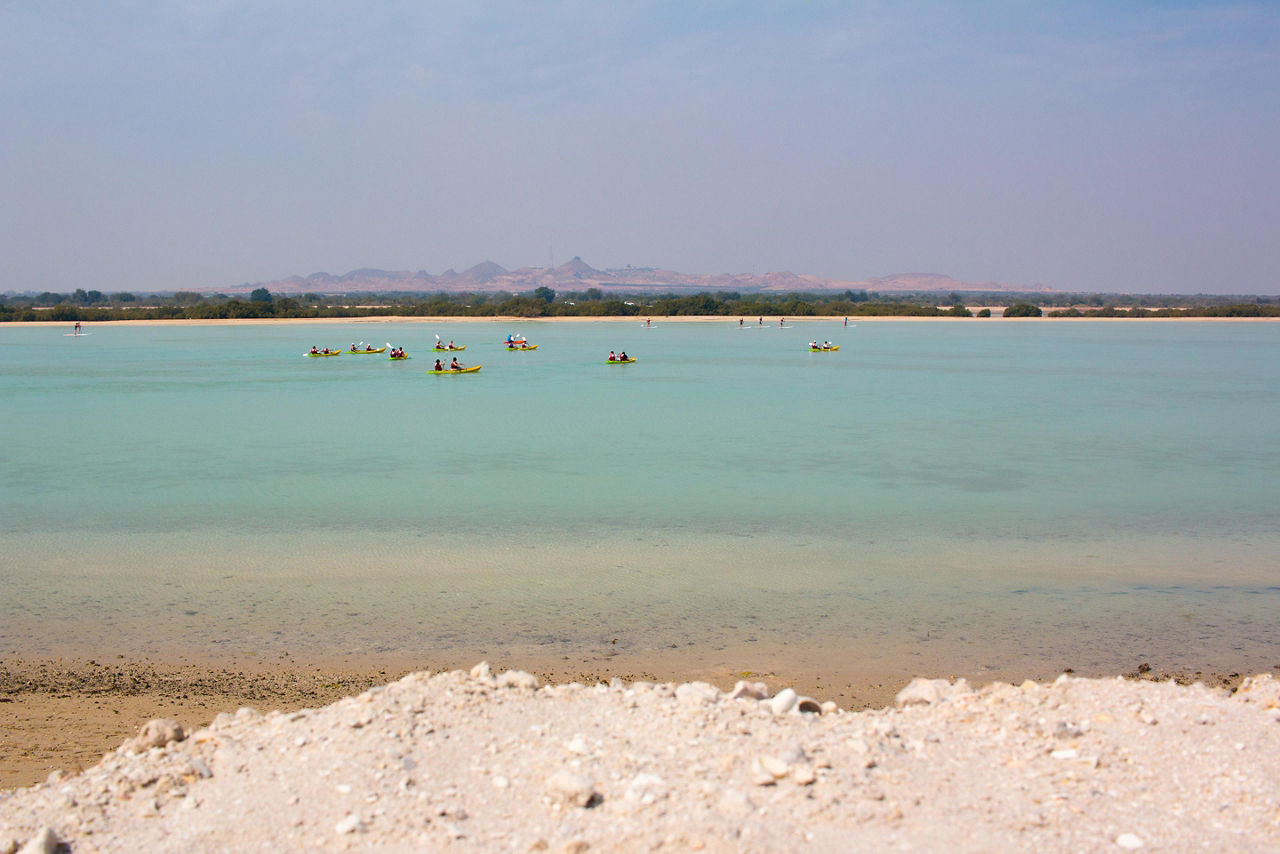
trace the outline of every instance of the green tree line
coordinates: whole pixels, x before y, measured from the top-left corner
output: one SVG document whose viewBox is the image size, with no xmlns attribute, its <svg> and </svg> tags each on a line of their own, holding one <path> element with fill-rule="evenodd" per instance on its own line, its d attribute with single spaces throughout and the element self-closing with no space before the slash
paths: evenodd
<svg viewBox="0 0 1280 854">
<path fill-rule="evenodd" d="M 256 288 L 247 300 L 225 295 L 181 291 L 166 295 L 105 294 L 95 290 L 77 290 L 69 294 L 7 295 L 0 298 L 0 322 L 51 320 L 93 322 L 146 319 L 223 319 L 368 317 L 372 316 L 525 317 L 727 316 L 740 318 L 830 316 L 873 317 L 972 317 L 963 301 L 1009 305 L 1005 316 L 1094 317 L 1280 317 L 1280 297 L 1199 297 L 1171 296 L 1155 302 L 1150 294 L 1132 297 L 1088 295 L 981 293 L 961 294 L 911 293 L 883 294 L 858 290 L 830 293 L 743 293 L 734 291 L 690 293 L 606 293 L 597 288 L 558 294 L 545 286 L 526 293 L 420 293 L 272 295 L 266 288 Z M 1042 312 L 1041 305 L 1065 305 L 1073 307 Z"/>
</svg>

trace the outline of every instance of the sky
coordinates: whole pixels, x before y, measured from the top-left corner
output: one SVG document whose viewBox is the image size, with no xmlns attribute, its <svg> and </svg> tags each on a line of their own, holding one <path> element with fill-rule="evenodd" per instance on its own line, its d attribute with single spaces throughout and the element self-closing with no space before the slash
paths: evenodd
<svg viewBox="0 0 1280 854">
<path fill-rule="evenodd" d="M 0 291 L 205 291 L 321 271 L 463 269 L 489 259 L 510 268 L 582 258 L 595 267 L 654 266 L 692 273 L 794 272 L 854 281 L 908 271 L 1081 292 L 1280 294 L 1280 2 L 1250 2 L 752 2 L 370 2 L 193 0 L 0 0 Z"/>
</svg>

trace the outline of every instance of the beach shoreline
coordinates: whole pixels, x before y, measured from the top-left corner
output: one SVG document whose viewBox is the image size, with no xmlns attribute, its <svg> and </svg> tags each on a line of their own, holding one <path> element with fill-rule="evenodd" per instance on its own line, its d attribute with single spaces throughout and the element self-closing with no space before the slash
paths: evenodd
<svg viewBox="0 0 1280 854">
<path fill-rule="evenodd" d="M 102 660 L 87 657 L 43 658 L 9 656 L 0 660 L 0 712 L 7 720 L 0 734 L 0 789 L 31 786 L 54 772 L 77 773 L 92 766 L 150 719 L 173 718 L 189 730 L 207 725 L 218 713 L 232 713 L 244 706 L 284 712 L 320 707 L 415 672 L 461 668 L 465 655 L 424 657 L 334 657 L 311 661 L 265 661 L 246 656 L 200 661 L 121 656 Z M 885 709 L 913 676 L 905 671 L 852 675 L 837 668 L 760 671 L 693 667 L 655 659 L 646 666 L 610 666 L 601 662 L 514 657 L 494 659 L 496 667 L 528 670 L 546 684 L 603 684 L 612 680 L 662 682 L 704 681 L 726 692 L 740 679 L 760 680 L 772 686 L 788 686 L 819 701 L 830 701 L 849 711 Z M 1137 680 L 1166 681 L 1233 689 L 1240 683 L 1241 673 L 1185 673 L 1139 663 L 1125 676 Z M 1049 680 L 1057 673 L 1001 673 L 985 679 L 971 674 L 929 674 L 953 679 L 963 677 L 978 686 L 998 681 Z M 1098 678 L 1123 674 L 1098 672 L 1077 674 Z"/>
<path fill-rule="evenodd" d="M 461 317 L 455 316 L 411 316 L 390 315 L 365 317 L 274 318 L 137 319 L 81 322 L 86 326 L 267 326 L 411 323 L 416 324 L 442 324 L 487 323 L 491 324 L 598 323 L 643 324 L 645 319 L 640 316 L 599 317 L 595 316 L 550 317 L 490 316 Z M 1049 317 L 985 318 L 901 316 L 859 316 L 849 315 L 849 328 L 861 323 L 906 322 L 915 323 L 982 323 L 991 321 L 1025 323 L 1045 322 L 1060 323 L 1098 322 L 1103 323 L 1265 323 L 1280 322 L 1280 317 L 1172 317 L 1148 318 L 1110 317 L 1079 317 L 1055 318 Z M 738 317 L 725 315 L 699 316 L 653 316 L 653 323 L 704 324 L 735 324 Z M 31 328 L 72 327 L 74 323 L 66 321 L 13 321 L 0 323 L 0 328 Z M 844 316 L 787 316 L 787 325 L 817 323 L 844 323 Z M 776 328 L 778 316 L 766 316 L 765 328 Z M 756 324 L 748 320 L 744 325 L 755 328 Z"/>
</svg>

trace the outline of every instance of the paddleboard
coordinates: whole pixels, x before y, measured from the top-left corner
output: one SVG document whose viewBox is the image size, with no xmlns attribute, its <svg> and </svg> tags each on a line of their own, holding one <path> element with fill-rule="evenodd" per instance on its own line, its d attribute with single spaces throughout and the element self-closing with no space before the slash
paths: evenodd
<svg viewBox="0 0 1280 854">
<path fill-rule="evenodd" d="M 83 337 L 89 335 L 93 333 L 88 332 L 76 333 L 64 333 L 64 337 Z"/>
</svg>

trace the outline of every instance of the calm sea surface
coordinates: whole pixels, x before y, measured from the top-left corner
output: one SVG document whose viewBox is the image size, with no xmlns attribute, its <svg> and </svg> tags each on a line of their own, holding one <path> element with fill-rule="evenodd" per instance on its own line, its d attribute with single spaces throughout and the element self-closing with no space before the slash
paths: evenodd
<svg viewBox="0 0 1280 854">
<path fill-rule="evenodd" d="M 1141 662 L 1193 671 L 1271 670 L 1280 654 L 1280 323 L 923 322 L 797 323 L 794 328 L 737 328 L 737 323 L 370 323 L 251 326 L 94 326 L 80 339 L 53 328 L 0 328 L 0 654 L 29 656 L 73 654 L 365 656 L 594 662 L 601 667 L 673 666 L 872 675 L 1035 675 L 1072 667 L 1080 672 L 1126 672 Z M 435 334 L 468 346 L 461 358 L 484 369 L 468 376 L 427 376 Z M 303 358 L 310 345 L 344 347 L 356 340 L 407 346 L 409 362 L 371 355 Z M 526 333 L 538 352 L 504 353 L 499 343 L 510 332 Z M 807 353 L 811 337 L 840 343 L 839 353 Z M 639 357 L 631 366 L 605 365 L 610 348 Z"/>
</svg>

